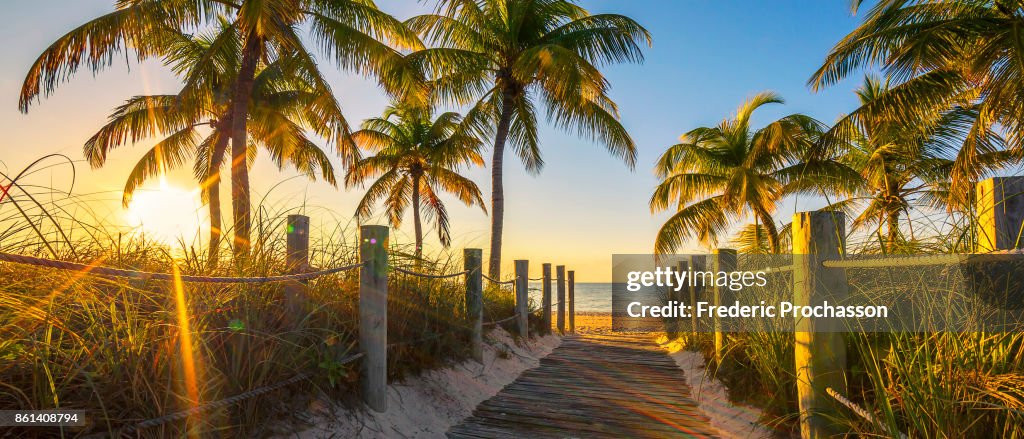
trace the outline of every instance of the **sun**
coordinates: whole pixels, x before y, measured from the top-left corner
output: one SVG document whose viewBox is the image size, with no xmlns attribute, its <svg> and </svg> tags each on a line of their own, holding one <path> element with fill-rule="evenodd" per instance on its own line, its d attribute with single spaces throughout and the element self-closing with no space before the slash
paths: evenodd
<svg viewBox="0 0 1024 439">
<path fill-rule="evenodd" d="M 177 243 L 181 240 L 191 242 L 199 233 L 202 228 L 207 228 L 209 224 L 208 216 L 204 210 L 199 190 L 186 190 L 170 184 L 162 175 L 157 189 L 140 189 L 135 192 L 131 202 L 125 212 L 126 224 L 144 234 L 147 239 L 154 239 L 167 244 Z"/>
</svg>

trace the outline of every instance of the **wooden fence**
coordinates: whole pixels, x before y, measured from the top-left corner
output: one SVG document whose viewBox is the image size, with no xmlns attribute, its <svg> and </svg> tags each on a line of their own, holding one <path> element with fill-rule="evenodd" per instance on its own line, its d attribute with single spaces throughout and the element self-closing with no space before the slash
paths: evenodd
<svg viewBox="0 0 1024 439">
<path fill-rule="evenodd" d="M 368 407 L 379 412 L 387 411 L 387 307 L 389 274 L 394 268 L 389 265 L 389 229 L 385 226 L 368 225 L 360 228 L 359 253 L 360 257 L 359 290 L 359 349 L 362 356 L 360 382 L 363 400 Z M 465 311 L 467 316 L 471 358 L 481 362 L 483 354 L 483 328 L 505 321 L 483 322 L 483 281 L 486 277 L 482 271 L 482 249 L 466 248 L 464 252 L 464 271 L 447 275 L 435 275 L 405 270 L 401 272 L 415 276 L 441 278 L 463 277 L 465 288 Z M 529 280 L 543 281 L 541 315 L 542 335 L 550 334 L 552 317 L 550 264 L 544 263 L 542 277 L 529 279 L 529 260 L 515 260 L 515 278 L 508 281 L 488 279 L 499 285 L 513 284 L 515 291 L 515 315 L 506 320 L 515 320 L 518 336 L 529 337 L 529 314 L 535 312 L 529 308 Z M 301 215 L 290 215 L 287 222 L 287 259 L 290 272 L 300 272 L 309 266 L 308 254 L 309 240 L 309 218 Z M 565 266 L 559 265 L 557 269 L 558 300 L 557 305 L 558 332 L 562 334 L 574 332 L 574 272 L 569 270 L 568 285 L 569 297 L 566 301 Z M 300 283 L 294 282 L 287 285 L 289 307 L 298 310 L 303 296 Z M 564 325 L 567 317 L 569 324 L 568 332 Z"/>
<path fill-rule="evenodd" d="M 793 218 L 792 229 L 794 262 L 792 266 L 774 267 L 776 271 L 792 271 L 793 306 L 805 306 L 828 300 L 836 304 L 844 299 L 849 287 L 845 270 L 849 268 L 874 268 L 898 265 L 931 265 L 949 263 L 953 255 L 936 255 L 889 258 L 874 258 L 870 260 L 845 260 L 845 217 L 842 212 L 818 211 L 796 213 Z M 847 353 L 844 333 L 833 327 L 824 327 L 837 323 L 811 317 L 797 320 L 795 330 L 795 365 L 800 416 L 800 429 L 802 438 L 825 438 L 844 433 L 834 430 L 839 407 L 845 406 Z M 976 252 L 983 253 L 1024 248 L 1024 177 L 1000 177 L 986 180 L 976 186 L 975 224 Z M 736 250 L 718 248 L 711 257 L 716 271 L 736 271 Z M 714 358 L 719 362 L 728 348 L 728 335 L 722 331 L 716 317 L 713 321 L 714 341 Z M 728 287 L 714 287 L 710 298 L 714 305 L 729 304 L 734 300 Z M 694 256 L 688 263 L 696 270 L 705 266 L 704 256 Z M 702 293 L 691 288 L 691 300 L 695 302 Z M 696 331 L 698 327 L 697 319 L 693 316 L 692 327 Z M 902 436 L 900 432 L 889 432 L 895 436 Z"/>
</svg>

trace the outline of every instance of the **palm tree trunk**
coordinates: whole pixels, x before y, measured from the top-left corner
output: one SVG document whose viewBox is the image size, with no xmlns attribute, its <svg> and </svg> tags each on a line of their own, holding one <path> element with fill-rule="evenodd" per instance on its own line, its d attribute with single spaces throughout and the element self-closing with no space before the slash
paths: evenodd
<svg viewBox="0 0 1024 439">
<path fill-rule="evenodd" d="M 248 108 L 254 84 L 255 72 L 259 58 L 262 44 L 255 35 L 250 34 L 246 37 L 243 53 L 243 58 L 235 88 L 234 98 L 232 102 L 232 118 L 231 141 L 232 160 L 231 164 L 232 204 L 234 227 L 234 251 L 236 258 L 246 256 L 250 247 L 251 225 L 250 190 L 247 165 L 247 122 Z"/>
<path fill-rule="evenodd" d="M 220 171 L 229 140 L 226 129 L 229 122 L 226 118 L 217 122 L 218 137 L 210 158 L 209 168 L 205 184 L 206 188 L 210 220 L 210 237 L 208 251 L 208 264 L 211 269 L 216 267 L 219 260 L 220 243 L 223 235 L 222 226 L 223 228 L 222 209 L 220 195 L 220 184 L 221 180 Z"/>
<path fill-rule="evenodd" d="M 416 245 L 415 256 L 418 262 L 422 255 L 423 239 L 420 206 L 420 182 L 421 176 L 414 174 L 412 179 L 413 181 L 412 202 L 414 221 L 415 239 Z"/>
<path fill-rule="evenodd" d="M 503 100 L 496 133 L 492 162 L 492 208 L 491 212 L 492 228 L 488 275 L 493 279 L 501 280 L 501 255 L 504 205 L 503 186 L 503 157 L 511 123 L 513 107 L 513 92 L 507 88 L 503 93 Z"/>
<path fill-rule="evenodd" d="M 779 251 L 779 237 L 777 228 L 770 214 L 765 209 L 754 207 L 755 214 L 764 225 L 768 235 L 769 249 L 772 254 L 777 254 Z"/>
<path fill-rule="evenodd" d="M 899 211 L 894 211 L 888 215 L 887 222 L 887 243 L 886 248 L 891 254 L 895 249 L 897 240 L 899 236 Z"/>
</svg>

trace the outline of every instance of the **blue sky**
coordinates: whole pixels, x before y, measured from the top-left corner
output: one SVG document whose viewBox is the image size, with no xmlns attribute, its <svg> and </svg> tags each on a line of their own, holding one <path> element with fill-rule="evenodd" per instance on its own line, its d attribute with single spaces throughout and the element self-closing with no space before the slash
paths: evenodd
<svg viewBox="0 0 1024 439">
<path fill-rule="evenodd" d="M 655 183 L 650 169 L 657 156 L 683 133 L 695 127 L 714 124 L 732 114 L 743 100 L 760 90 L 775 90 L 787 100 L 787 104 L 764 109 L 754 118 L 757 125 L 792 112 L 803 112 L 828 123 L 856 105 L 852 91 L 861 79 L 856 77 L 815 94 L 805 85 L 809 75 L 819 66 L 830 47 L 858 24 L 845 1 L 810 2 L 802 1 L 753 2 L 729 1 L 582 1 L 592 13 L 612 12 L 630 15 L 651 31 L 655 39 L 644 64 L 611 66 L 605 69 L 624 122 L 639 146 L 638 164 L 634 172 L 606 154 L 600 145 L 548 128 L 541 133 L 546 166 L 540 176 L 528 176 L 518 162 L 506 162 L 506 228 L 504 257 L 509 267 L 513 259 L 529 259 L 535 264 L 550 262 L 575 268 L 581 281 L 609 280 L 612 253 L 648 253 L 656 231 L 667 215 L 650 215 L 646 202 Z M 47 153 L 63 153 L 80 160 L 82 143 L 103 123 L 107 114 L 125 99 L 138 93 L 171 93 L 178 87 L 177 80 L 158 63 L 118 65 L 95 76 L 84 70 L 24 116 L 16 110 L 20 83 L 35 57 L 58 36 L 88 19 L 113 9 L 112 0 L 38 0 L 6 2 L 0 22 L 2 63 L 0 75 L 0 170 L 16 170 Z M 346 190 L 293 178 L 293 171 L 279 172 L 263 160 L 256 164 L 254 189 L 258 194 L 287 179 L 269 197 L 282 207 L 321 206 L 348 219 L 360 195 L 358 189 Z M 130 168 L 151 142 L 113 152 L 109 165 L 96 171 L 80 163 L 76 193 L 103 192 L 93 203 L 112 218 L 122 217 L 119 192 Z M 337 72 L 329 62 L 322 63 L 351 123 L 379 114 L 387 102 L 372 82 Z M 464 208 L 450 202 L 455 247 L 487 247 L 490 220 L 478 210 Z M 381 8 L 403 19 L 431 6 L 410 1 L 378 1 Z M 775 218 L 787 223 L 793 211 L 819 207 L 820 199 L 787 200 Z M 181 213 L 180 209 L 150 220 L 186 224 L 202 216 L 202 210 Z M 489 169 L 469 170 L 489 200 Z M 191 188 L 190 173 L 186 170 L 167 177 L 174 186 Z M 409 239 L 409 227 L 403 227 L 397 238 Z"/>
</svg>

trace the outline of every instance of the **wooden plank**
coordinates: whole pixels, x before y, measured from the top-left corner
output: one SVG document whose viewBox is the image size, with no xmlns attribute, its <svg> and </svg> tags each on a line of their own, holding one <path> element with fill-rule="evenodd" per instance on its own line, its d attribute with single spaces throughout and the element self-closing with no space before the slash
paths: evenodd
<svg viewBox="0 0 1024 439">
<path fill-rule="evenodd" d="M 540 366 L 527 371 L 496 395 L 478 406 L 472 416 L 448 432 L 449 438 L 496 438 L 527 437 L 535 439 L 578 437 L 597 438 L 648 438 L 711 437 L 717 434 L 695 402 L 680 370 L 671 359 L 648 338 L 639 335 L 566 336 L 562 344 L 540 362 Z"/>
</svg>

